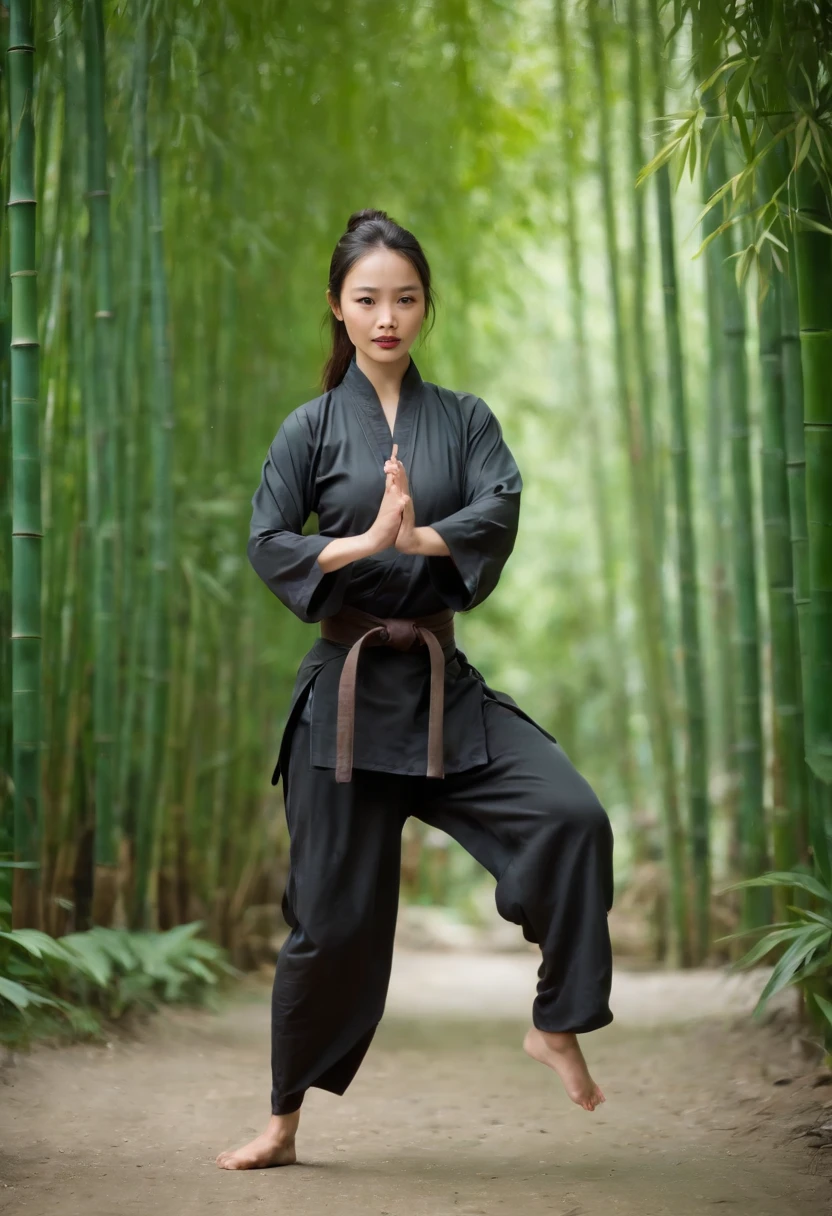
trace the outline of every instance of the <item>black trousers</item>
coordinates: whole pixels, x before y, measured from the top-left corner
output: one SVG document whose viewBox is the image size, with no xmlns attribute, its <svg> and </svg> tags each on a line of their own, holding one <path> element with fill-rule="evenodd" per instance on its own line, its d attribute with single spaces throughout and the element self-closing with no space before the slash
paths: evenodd
<svg viewBox="0 0 832 1216">
<path fill-rule="evenodd" d="M 526 940 L 540 944 L 542 956 L 531 1014 L 536 1028 L 558 1032 L 588 1032 L 609 1024 L 612 957 L 607 916 L 613 901 L 613 835 L 607 812 L 561 748 L 509 708 L 488 699 L 484 706 L 489 762 L 440 780 L 355 769 L 351 783 L 336 784 L 333 770 L 311 767 L 308 714 L 301 714 L 290 743 L 286 812 L 290 838 L 290 868 L 282 911 L 292 930 L 279 953 L 272 996 L 272 1113 L 285 1114 L 298 1109 L 311 1085 L 342 1095 L 360 1066 L 383 1014 L 391 969 L 399 893 L 402 827 L 411 814 L 451 835 L 496 878 L 496 906 L 502 917 L 521 926 Z"/>
</svg>

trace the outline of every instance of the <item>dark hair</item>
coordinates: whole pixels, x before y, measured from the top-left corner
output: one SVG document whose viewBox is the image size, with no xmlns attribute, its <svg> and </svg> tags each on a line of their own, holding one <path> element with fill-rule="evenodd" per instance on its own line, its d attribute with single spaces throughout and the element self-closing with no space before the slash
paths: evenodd
<svg viewBox="0 0 832 1216">
<path fill-rule="evenodd" d="M 411 232 L 401 226 L 381 210 L 366 209 L 350 214 L 346 230 L 337 243 L 331 259 L 328 286 L 331 295 L 339 302 L 345 277 L 357 260 L 374 248 L 389 248 L 407 257 L 419 275 L 425 295 L 425 316 L 430 315 L 432 327 L 435 309 L 429 265 L 419 242 Z M 332 349 L 322 375 L 322 386 L 326 392 L 342 382 L 355 350 L 343 321 L 338 320 L 330 308 L 329 313 L 332 336 Z"/>
</svg>

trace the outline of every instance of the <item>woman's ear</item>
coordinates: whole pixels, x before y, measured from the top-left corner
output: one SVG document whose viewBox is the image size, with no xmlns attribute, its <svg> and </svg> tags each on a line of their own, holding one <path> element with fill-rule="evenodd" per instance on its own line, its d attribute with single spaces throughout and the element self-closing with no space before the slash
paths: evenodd
<svg viewBox="0 0 832 1216">
<path fill-rule="evenodd" d="M 343 322 L 343 316 L 337 302 L 332 295 L 328 288 L 326 294 L 328 304 L 336 319 Z"/>
</svg>

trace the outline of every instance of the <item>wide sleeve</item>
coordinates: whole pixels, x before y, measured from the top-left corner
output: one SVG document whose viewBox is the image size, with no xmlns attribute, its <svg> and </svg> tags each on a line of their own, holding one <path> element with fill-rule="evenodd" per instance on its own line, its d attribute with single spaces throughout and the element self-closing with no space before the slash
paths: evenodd
<svg viewBox="0 0 832 1216">
<path fill-rule="evenodd" d="M 426 559 L 432 584 L 448 606 L 456 611 L 469 610 L 485 600 L 497 585 L 503 568 L 513 549 L 518 529 L 522 479 L 514 458 L 503 437 L 499 421 L 484 401 L 478 399 L 469 419 L 463 473 L 463 507 L 453 514 L 431 525 L 447 544 L 451 556 L 431 556 Z"/>
<path fill-rule="evenodd" d="M 315 442 L 307 421 L 296 411 L 285 420 L 271 444 L 262 468 L 261 481 L 252 499 L 252 512 L 247 552 L 251 565 L 273 594 L 304 622 L 315 622 L 338 611 L 351 576 L 351 563 L 331 572 L 323 572 L 316 558 L 333 538 L 319 534 L 303 535 L 302 530 L 313 508 L 314 469 L 316 465 Z"/>
</svg>

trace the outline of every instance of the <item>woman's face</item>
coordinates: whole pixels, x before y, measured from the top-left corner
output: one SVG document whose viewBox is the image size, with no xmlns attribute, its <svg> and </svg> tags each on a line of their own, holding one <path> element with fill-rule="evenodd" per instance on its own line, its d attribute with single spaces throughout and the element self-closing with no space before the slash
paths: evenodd
<svg viewBox="0 0 832 1216">
<path fill-rule="evenodd" d="M 328 301 L 335 316 L 344 322 L 350 341 L 366 358 L 382 364 L 395 363 L 405 356 L 418 335 L 425 315 L 425 295 L 418 272 L 404 255 L 386 248 L 376 248 L 357 260 L 345 277 L 339 303 L 327 292 Z M 381 344 L 379 340 L 385 338 L 397 339 L 388 345 Z"/>
</svg>

